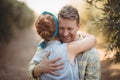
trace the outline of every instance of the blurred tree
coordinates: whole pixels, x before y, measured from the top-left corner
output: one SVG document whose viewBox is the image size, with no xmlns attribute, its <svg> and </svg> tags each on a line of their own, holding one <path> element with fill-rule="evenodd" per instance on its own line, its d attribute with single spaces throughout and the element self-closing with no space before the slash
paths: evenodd
<svg viewBox="0 0 120 80">
<path fill-rule="evenodd" d="M 116 62 L 120 62 L 120 9 L 119 4 L 120 6 L 120 0 L 86 0 L 87 3 L 91 6 L 93 6 L 97 8 L 98 9 L 103 11 L 102 15 L 104 16 L 100 18 L 95 17 L 97 18 L 94 19 L 96 25 L 100 27 L 103 32 L 105 37 L 107 50 L 110 52 L 116 53 L 115 54 L 115 56 L 114 61 Z M 101 8 L 97 6 L 97 4 L 98 2 L 102 2 L 104 7 L 105 8 Z"/>
<path fill-rule="evenodd" d="M 86 6 L 86 3 L 84 1 L 80 0 L 70 0 L 70 4 L 74 6 L 78 9 L 80 16 L 80 21 L 81 25 L 80 30 L 94 35 L 97 36 L 98 36 L 102 33 L 100 32 L 99 28 L 95 27 L 97 26 L 93 24 L 94 17 L 96 14 L 97 18 L 99 16 L 98 11 L 100 10 L 96 10 L 94 7 L 90 6 L 92 7 L 88 6 L 90 7 Z M 99 33 L 100 33 L 100 34 L 96 34 Z"/>
<path fill-rule="evenodd" d="M 27 27 L 31 27 L 34 20 L 34 15 L 32 11 L 23 3 L 16 0 L 1 0 L 0 3 L 0 46 L 1 44 L 1 43 L 5 43 L 10 41 L 14 35 L 17 30 L 19 30 L 23 29 Z"/>
</svg>

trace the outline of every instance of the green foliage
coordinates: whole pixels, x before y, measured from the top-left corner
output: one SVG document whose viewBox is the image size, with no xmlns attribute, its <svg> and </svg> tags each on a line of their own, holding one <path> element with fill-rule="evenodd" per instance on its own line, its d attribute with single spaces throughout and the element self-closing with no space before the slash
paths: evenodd
<svg viewBox="0 0 120 80">
<path fill-rule="evenodd" d="M 104 27 L 100 27 L 104 34 L 105 34 L 106 40 L 106 42 L 105 40 L 107 46 L 106 46 L 108 51 L 110 52 L 114 52 L 116 54 L 114 60 L 116 62 L 120 62 L 120 9 L 119 4 L 120 6 L 120 0 L 86 0 L 90 5 L 94 6 L 98 9 L 102 10 L 103 12 L 102 14 L 105 16 L 101 18 L 100 17 L 98 21 L 94 21 L 98 24 L 96 25 L 102 26 Z M 97 2 L 99 2 L 100 1 L 104 3 L 104 8 L 98 8 L 97 5 L 94 4 Z"/>
<path fill-rule="evenodd" d="M 104 28 L 104 32 L 108 33 L 107 34 L 106 37 L 106 41 L 108 45 L 107 44 L 108 50 L 113 51 L 117 52 L 116 53 L 115 58 L 116 56 L 115 62 L 120 62 L 120 9 L 119 4 L 120 6 L 120 0 L 108 0 L 108 2 L 103 6 L 105 6 L 105 10 L 104 10 L 106 15 L 105 20 L 106 18 L 106 22 L 104 26 L 106 26 Z"/>
<path fill-rule="evenodd" d="M 0 44 L 4 42 L 5 42 L 5 43 L 10 41 L 14 35 L 17 30 L 21 30 L 27 27 L 31 27 L 32 24 L 34 20 L 34 15 L 32 11 L 23 3 L 15 0 L 1 0 L 0 3 Z"/>
</svg>

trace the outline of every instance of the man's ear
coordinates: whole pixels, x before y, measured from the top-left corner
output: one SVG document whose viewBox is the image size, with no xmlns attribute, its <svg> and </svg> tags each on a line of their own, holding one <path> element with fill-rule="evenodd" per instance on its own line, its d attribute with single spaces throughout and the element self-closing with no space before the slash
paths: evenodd
<svg viewBox="0 0 120 80">
<path fill-rule="evenodd" d="M 80 25 L 82 24 L 79 24 L 81 23 L 77 24 L 78 29 L 80 29 Z"/>
</svg>

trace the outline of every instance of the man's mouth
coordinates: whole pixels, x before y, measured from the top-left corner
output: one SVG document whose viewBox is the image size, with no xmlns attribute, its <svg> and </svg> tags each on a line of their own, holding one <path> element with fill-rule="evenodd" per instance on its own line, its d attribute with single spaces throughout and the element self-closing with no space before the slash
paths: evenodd
<svg viewBox="0 0 120 80">
<path fill-rule="evenodd" d="M 65 41 L 70 40 L 70 37 L 66 37 L 62 39 Z"/>
</svg>

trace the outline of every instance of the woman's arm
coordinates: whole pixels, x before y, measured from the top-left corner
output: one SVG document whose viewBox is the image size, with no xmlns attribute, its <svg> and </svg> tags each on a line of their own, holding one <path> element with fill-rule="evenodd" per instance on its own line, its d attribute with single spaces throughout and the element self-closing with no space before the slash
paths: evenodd
<svg viewBox="0 0 120 80">
<path fill-rule="evenodd" d="M 92 35 L 81 32 L 80 31 L 80 35 L 81 35 L 85 38 L 81 39 L 80 39 L 76 41 L 71 42 L 67 44 L 68 54 L 73 55 L 71 56 L 75 56 L 80 53 L 90 49 L 95 46 L 96 42 L 96 38 Z"/>
</svg>

